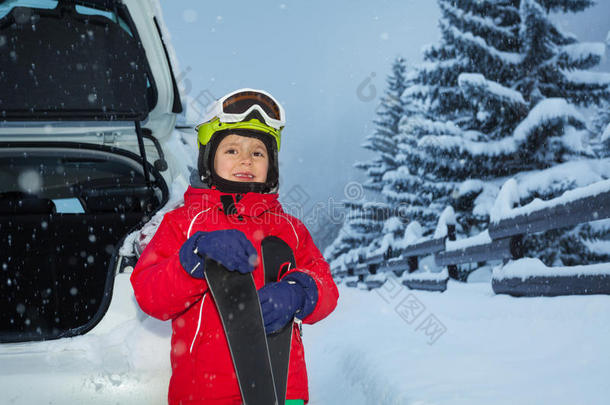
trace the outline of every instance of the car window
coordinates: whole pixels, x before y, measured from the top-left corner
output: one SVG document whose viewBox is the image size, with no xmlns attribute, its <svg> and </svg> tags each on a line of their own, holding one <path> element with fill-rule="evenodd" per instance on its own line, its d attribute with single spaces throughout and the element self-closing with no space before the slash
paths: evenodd
<svg viewBox="0 0 610 405">
<path fill-rule="evenodd" d="M 59 1 L 51 0 L 8 0 L 0 3 L 0 19 L 5 16 L 15 7 L 39 8 L 44 9 L 53 9 L 57 7 Z M 133 36 L 133 34 L 127 23 L 120 17 L 116 15 L 113 11 L 96 9 L 91 7 L 77 4 L 75 7 L 77 12 L 84 15 L 99 15 L 107 18 L 115 22 L 128 33 Z M 30 18 L 31 16 L 26 13 L 20 17 L 23 18 Z"/>
<path fill-rule="evenodd" d="M 0 115 L 9 120 L 112 120 L 143 121 L 157 103 L 157 91 L 147 57 L 134 24 L 128 10 L 120 1 L 77 1 L 73 8 L 70 4 L 49 0 L 11 0 L 0 4 L 0 45 L 5 50 L 0 53 L 0 63 L 3 67 L 0 77 L 0 88 L 13 90 L 12 97 L 0 97 Z"/>
<path fill-rule="evenodd" d="M 17 6 L 22 7 L 43 8 L 48 9 L 52 9 L 56 7 L 59 1 L 47 0 L 7 0 L 0 3 L 0 18 L 6 16 L 10 11 L 12 9 Z"/>
</svg>

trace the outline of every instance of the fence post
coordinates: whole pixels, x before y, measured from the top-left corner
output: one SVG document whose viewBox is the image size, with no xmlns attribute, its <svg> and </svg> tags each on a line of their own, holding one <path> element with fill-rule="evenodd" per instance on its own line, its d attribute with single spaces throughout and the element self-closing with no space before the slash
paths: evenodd
<svg viewBox="0 0 610 405">
<path fill-rule="evenodd" d="M 447 235 L 449 240 L 451 241 L 455 241 L 456 239 L 456 225 L 454 224 L 447 224 Z M 450 278 L 457 280 L 459 279 L 458 274 L 458 269 L 457 265 L 449 265 L 447 266 L 448 270 L 448 274 Z"/>
<path fill-rule="evenodd" d="M 418 257 L 416 256 L 412 256 L 408 257 L 408 265 L 409 267 L 408 272 L 411 273 L 417 270 L 418 268 Z"/>
<path fill-rule="evenodd" d="M 510 250 L 513 257 L 513 259 L 519 259 L 524 257 L 524 246 L 523 241 L 524 235 L 514 235 L 516 236 L 511 237 L 510 244 Z"/>
</svg>

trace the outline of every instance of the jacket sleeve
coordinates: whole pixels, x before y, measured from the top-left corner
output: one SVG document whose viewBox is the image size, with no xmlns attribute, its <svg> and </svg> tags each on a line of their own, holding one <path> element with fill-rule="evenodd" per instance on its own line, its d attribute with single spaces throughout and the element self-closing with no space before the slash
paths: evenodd
<svg viewBox="0 0 610 405">
<path fill-rule="evenodd" d="M 315 282 L 318 292 L 318 300 L 313 310 L 308 316 L 303 319 L 303 323 L 312 324 L 323 319 L 331 313 L 336 307 L 339 294 L 335 283 L 331 275 L 329 264 L 325 260 L 319 250 L 315 245 L 307 229 L 300 221 L 295 219 L 296 231 L 298 238 L 297 247 L 295 253 L 296 268 L 285 275 L 287 275 L 295 271 L 302 272 L 312 277 Z"/>
<path fill-rule="evenodd" d="M 134 291 L 136 299 L 142 310 L 153 317 L 163 320 L 173 319 L 183 312 L 199 300 L 207 289 L 207 284 L 204 280 L 193 278 L 183 269 L 179 259 L 179 250 L 186 239 L 177 225 L 171 213 L 166 214 L 152 239 L 146 247 L 138 261 L 130 278 Z"/>
</svg>

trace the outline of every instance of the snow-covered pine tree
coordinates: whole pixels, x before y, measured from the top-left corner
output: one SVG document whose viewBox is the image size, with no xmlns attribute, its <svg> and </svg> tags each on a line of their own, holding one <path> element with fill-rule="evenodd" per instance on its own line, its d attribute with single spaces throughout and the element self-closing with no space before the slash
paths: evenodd
<svg viewBox="0 0 610 405">
<path fill-rule="evenodd" d="M 520 174 L 521 183 L 532 183 L 532 179 L 545 179 L 536 187 L 521 191 L 521 203 L 526 203 L 536 198 L 553 198 L 568 190 L 610 177 L 610 162 L 596 160 L 596 153 L 588 141 L 594 135 L 587 131 L 586 120 L 576 107 L 595 107 L 610 100 L 610 74 L 586 71 L 600 63 L 605 51 L 603 43 L 591 44 L 581 43 L 571 34 L 562 32 L 548 17 L 551 12 L 576 12 L 584 10 L 595 3 L 590 0 L 522 0 L 520 6 L 521 27 L 520 32 L 522 61 L 517 88 L 529 105 L 529 113 L 514 131 L 516 137 L 523 136 L 521 144 L 517 146 L 518 156 L 540 171 L 530 174 Z M 526 255 L 539 257 L 548 264 L 578 265 L 610 260 L 609 252 L 598 249 L 598 236 L 607 232 L 610 220 L 604 224 L 596 223 L 579 225 L 571 229 L 563 229 L 546 232 L 526 239 Z M 573 168 L 573 173 L 567 173 L 566 168 Z"/>
<path fill-rule="evenodd" d="M 600 158 L 610 157 L 610 100 L 605 99 L 601 102 L 597 109 L 597 113 L 593 121 L 593 130 L 595 134 L 593 141 L 594 147 Z M 606 51 L 610 51 L 610 31 L 608 31 L 605 41 Z"/>
<path fill-rule="evenodd" d="M 423 225 L 426 235 L 434 231 L 439 214 L 444 208 L 444 204 L 438 202 L 452 187 L 452 183 L 439 194 L 441 188 L 439 183 L 431 182 L 424 169 L 423 161 L 424 157 L 418 145 L 419 139 L 432 131 L 427 125 L 433 122 L 426 117 L 426 113 L 431 107 L 425 104 L 422 92 L 422 87 L 418 81 L 418 71 L 412 70 L 408 76 L 406 89 L 403 93 L 403 116 L 399 124 L 399 133 L 397 138 L 398 148 L 396 155 L 397 168 L 386 171 L 383 178 L 384 185 L 381 191 L 396 216 L 402 219 L 403 231 L 406 225 L 415 221 Z"/>
<path fill-rule="evenodd" d="M 364 162 L 357 162 L 354 166 L 365 171 L 366 177 L 363 187 L 373 194 L 372 200 L 381 200 L 379 192 L 383 187 L 383 176 L 388 170 L 396 168 L 398 164 L 396 160 L 398 124 L 403 114 L 401 95 L 405 88 L 405 80 L 406 64 L 403 58 L 399 57 L 394 60 L 391 68 L 392 72 L 387 78 L 387 85 L 376 112 L 377 117 L 374 121 L 375 129 L 367 138 L 363 146 L 376 154 L 372 160 Z M 346 257 L 360 254 L 365 255 L 370 245 L 381 240 L 384 222 L 390 214 L 387 205 L 379 201 L 368 203 L 350 200 L 344 202 L 347 213 L 344 224 L 336 239 L 325 251 L 326 259 L 332 262 L 338 263 Z"/>
<path fill-rule="evenodd" d="M 562 258 L 563 262 L 574 264 L 580 264 L 584 256 L 589 263 L 602 262 L 610 262 L 610 220 L 605 220 L 597 221 L 577 227 L 568 234 L 562 238 L 562 251 L 566 252 Z M 604 99 L 597 108 L 597 112 L 592 123 L 592 132 L 591 143 L 592 147 L 602 163 L 601 170 L 610 171 L 610 101 Z M 604 178 L 609 176 L 606 172 Z M 605 166 L 602 162 L 606 162 Z"/>
<path fill-rule="evenodd" d="M 410 156 L 416 166 L 421 168 L 436 204 L 454 206 L 462 234 L 471 235 L 486 226 L 490 206 L 500 184 L 509 176 L 514 176 L 530 186 L 524 187 L 521 203 L 526 203 L 535 198 L 552 198 L 571 188 L 605 178 L 595 170 L 587 171 L 588 164 L 596 165 L 594 153 L 587 143 L 586 121 L 575 107 L 592 105 L 608 98 L 610 80 L 607 75 L 584 71 L 598 64 L 604 51 L 602 44 L 581 44 L 571 35 L 562 32 L 549 18 L 549 12 L 576 12 L 590 6 L 593 2 L 584 0 L 438 0 L 443 15 L 440 21 L 442 35 L 441 44 L 428 48 L 419 78 L 429 108 L 425 118 L 411 124 L 410 132 L 423 135 Z M 557 262 L 591 262 L 592 256 L 583 253 L 582 235 L 574 236 L 575 230 L 561 230 L 540 235 L 530 239 L 528 255 L 539 257 L 551 265 Z M 579 160 L 577 173 L 567 174 L 559 166 L 575 160 Z M 454 183 L 453 193 L 447 191 Z"/>
<path fill-rule="evenodd" d="M 376 112 L 377 117 L 373 122 L 375 126 L 373 133 L 366 137 L 363 147 L 375 153 L 375 157 L 369 161 L 356 163 L 355 167 L 365 171 L 367 178 L 364 184 L 365 188 L 378 193 L 384 187 L 383 176 L 388 170 L 394 169 L 399 165 L 396 160 L 398 125 L 403 113 L 403 108 L 401 96 L 406 87 L 405 80 L 406 65 L 403 58 L 397 57 L 394 61 L 391 68 L 392 72 L 386 79 L 387 85 Z"/>
<path fill-rule="evenodd" d="M 440 21 L 441 41 L 424 50 L 424 63 L 418 67 L 418 75 L 405 93 L 405 97 L 411 98 L 423 112 L 403 119 L 401 123 L 401 153 L 403 168 L 395 173 L 394 189 L 387 192 L 399 192 L 409 205 L 402 205 L 421 223 L 425 236 L 434 231 L 437 218 L 445 207 L 451 205 L 457 210 L 458 232 L 462 237 L 476 233 L 487 226 L 488 214 L 474 209 L 476 197 L 493 199 L 493 187 L 484 180 L 507 174 L 507 162 L 479 158 L 469 147 L 479 142 L 479 149 L 485 149 L 485 143 L 501 139 L 509 134 L 528 109 L 517 91 L 510 89 L 514 82 L 514 74 L 521 59 L 519 52 L 519 1 L 461 0 L 438 0 L 442 15 Z"/>
<path fill-rule="evenodd" d="M 550 13 L 582 11 L 594 3 L 589 0 L 438 0 L 442 15 L 440 20 L 441 42 L 425 49 L 423 63 L 403 93 L 403 112 L 411 103 L 417 112 L 404 113 L 399 125 L 397 166 L 381 177 L 384 195 L 395 205 L 408 210 L 406 216 L 421 222 L 424 236 L 434 230 L 434 221 L 430 220 L 449 204 L 456 209 L 459 234 L 463 237 L 475 234 L 487 227 L 489 212 L 499 188 L 506 179 L 514 177 L 522 184 L 520 204 L 526 204 L 535 198 L 550 199 L 574 187 L 583 186 L 608 177 L 610 173 L 608 162 L 599 160 L 588 141 L 591 137 L 586 122 L 578 107 L 592 107 L 609 99 L 610 81 L 608 74 L 586 71 L 598 64 L 604 52 L 602 44 L 581 44 L 573 35 L 562 32 L 550 19 Z M 547 265 L 585 263 L 608 260 L 591 250 L 599 231 L 592 231 L 588 224 L 569 229 L 553 231 L 527 238 L 527 255 L 541 258 Z"/>
<path fill-rule="evenodd" d="M 324 256 L 329 263 L 332 271 L 336 271 L 342 267 L 345 261 L 351 262 L 360 257 L 365 257 L 369 251 L 369 246 L 373 244 L 374 240 L 379 237 L 383 228 L 384 219 L 388 217 L 388 209 L 386 204 L 375 202 L 368 202 L 361 200 L 349 200 L 343 202 L 345 209 L 345 219 L 337 237 L 324 251 Z"/>
<path fill-rule="evenodd" d="M 592 140 L 594 148 L 600 158 L 610 157 L 610 101 L 603 101 L 597 111 L 597 113 L 593 121 L 593 130 L 595 135 Z"/>
</svg>

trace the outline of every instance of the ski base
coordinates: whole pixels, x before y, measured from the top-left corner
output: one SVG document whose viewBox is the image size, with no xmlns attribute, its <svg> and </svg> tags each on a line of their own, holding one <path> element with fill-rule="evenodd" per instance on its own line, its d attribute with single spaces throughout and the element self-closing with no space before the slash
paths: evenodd
<svg viewBox="0 0 610 405">
<path fill-rule="evenodd" d="M 280 405 L 284 405 L 286 395 L 289 363 L 293 329 L 293 322 L 291 321 L 279 331 L 267 336 L 269 351 L 278 401 Z M 265 283 L 276 282 L 280 277 L 279 273 L 283 264 L 289 262 L 293 268 L 296 265 L 293 252 L 289 245 L 281 239 L 275 236 L 269 236 L 262 240 L 261 247 L 265 277 Z"/>
<path fill-rule="evenodd" d="M 271 365 L 258 294 L 251 274 L 242 274 L 236 271 L 230 271 L 214 260 L 207 259 L 205 263 L 205 277 L 219 312 L 235 368 L 243 400 L 245 405 L 271 405 L 278 404 Z"/>
</svg>

